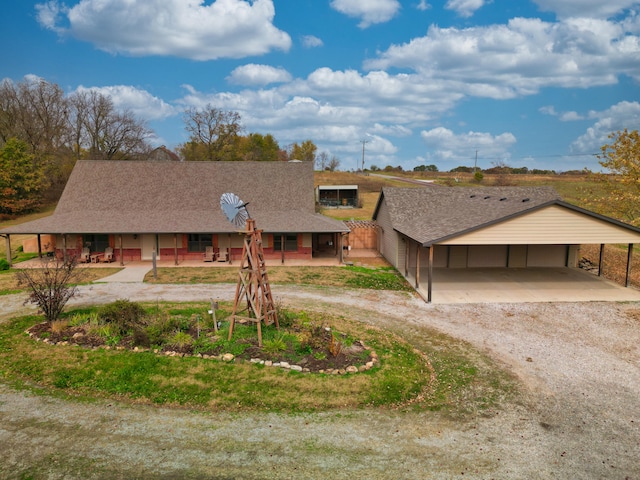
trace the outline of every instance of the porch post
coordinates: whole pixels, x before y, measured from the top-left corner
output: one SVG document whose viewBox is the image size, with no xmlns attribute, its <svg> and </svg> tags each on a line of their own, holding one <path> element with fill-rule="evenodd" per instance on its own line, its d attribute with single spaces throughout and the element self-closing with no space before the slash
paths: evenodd
<svg viewBox="0 0 640 480">
<path fill-rule="evenodd" d="M 120 262 L 120 266 L 124 266 L 123 255 L 123 235 L 121 234 L 119 234 L 119 252 Z"/>
<path fill-rule="evenodd" d="M 284 264 L 285 262 L 285 245 L 286 237 L 284 234 L 280 234 L 281 246 L 281 264 Z"/>
<path fill-rule="evenodd" d="M 11 247 L 10 236 L 8 233 L 5 237 L 6 242 L 6 256 L 10 269 L 12 266 L 12 260 Z"/>
<path fill-rule="evenodd" d="M 41 234 L 37 234 L 37 239 L 38 253 L 38 257 L 41 258 L 42 258 L 42 253 L 41 238 Z"/>
<path fill-rule="evenodd" d="M 417 243 L 416 264 L 416 273 L 415 288 L 419 290 L 420 280 L 420 256 L 421 244 Z"/>
<path fill-rule="evenodd" d="M 177 237 L 177 233 L 174 233 L 174 263 L 177 267 L 178 263 L 178 256 Z"/>
<path fill-rule="evenodd" d="M 602 276 L 603 274 L 603 262 L 604 250 L 605 244 L 601 244 L 600 248 L 599 263 L 598 272 L 598 276 Z"/>
<path fill-rule="evenodd" d="M 339 249 L 339 261 L 341 264 L 344 263 L 344 242 L 345 234 L 340 232 L 339 237 L 339 244 L 340 242 Z"/>
<path fill-rule="evenodd" d="M 628 244 L 628 256 L 627 261 L 626 278 L 625 287 L 629 287 L 631 283 L 631 267 L 633 255 L 633 246 L 635 246 L 632 243 Z"/>
<path fill-rule="evenodd" d="M 228 262 L 230 266 L 232 263 L 232 259 L 231 240 L 231 233 L 229 233 L 228 236 Z"/>
<path fill-rule="evenodd" d="M 63 262 L 66 264 L 68 260 L 67 249 L 67 241 L 66 234 L 62 234 L 63 244 Z"/>
<path fill-rule="evenodd" d="M 427 302 L 431 304 L 432 298 L 432 293 L 433 271 L 433 263 L 434 245 L 427 247 L 429 248 L 428 271 L 428 281 L 427 298 Z"/>
</svg>

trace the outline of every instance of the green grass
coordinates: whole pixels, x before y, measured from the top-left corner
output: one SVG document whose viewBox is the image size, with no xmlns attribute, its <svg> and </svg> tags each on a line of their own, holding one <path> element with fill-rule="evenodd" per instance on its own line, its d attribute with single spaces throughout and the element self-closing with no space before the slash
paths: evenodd
<svg viewBox="0 0 640 480">
<path fill-rule="evenodd" d="M 43 319 L 37 316 L 20 317 L 0 326 L 0 379 L 16 387 L 29 388 L 44 394 L 80 399 L 105 398 L 137 403 L 184 407 L 205 411 L 243 411 L 262 410 L 284 412 L 314 411 L 349 408 L 395 408 L 409 405 L 414 409 L 454 412 L 478 411 L 491 405 L 511 387 L 498 373 L 487 373 L 495 368 L 483 359 L 476 365 L 472 350 L 460 349 L 458 342 L 442 335 L 427 332 L 417 340 L 427 351 L 416 350 L 416 344 L 388 331 L 350 320 L 342 316 L 300 312 L 302 321 L 321 321 L 344 333 L 345 345 L 355 339 L 363 340 L 380 356 L 379 366 L 365 372 L 346 376 L 315 373 L 305 374 L 243 362 L 231 363 L 195 357 L 169 357 L 151 353 L 51 345 L 33 340 L 23 332 Z M 265 344 L 278 351 L 285 344 L 296 343 L 295 336 L 266 326 L 263 330 Z M 188 318 L 196 310 L 206 310 L 207 305 L 154 304 L 146 306 L 149 311 L 160 308 Z M 242 345 L 246 335 L 255 335 L 255 328 L 239 326 L 228 346 L 230 351 Z M 66 313 L 67 320 L 90 314 L 96 309 L 86 308 Z"/>
<path fill-rule="evenodd" d="M 269 281 L 273 284 L 287 284 L 310 285 L 404 291 L 414 291 L 394 267 L 381 267 L 337 266 L 335 267 L 269 267 Z M 157 268 L 158 277 L 154 279 L 151 273 L 147 274 L 144 282 L 165 284 L 196 283 L 236 283 L 238 278 L 238 271 L 234 268 L 185 267 L 181 268 Z"/>
</svg>

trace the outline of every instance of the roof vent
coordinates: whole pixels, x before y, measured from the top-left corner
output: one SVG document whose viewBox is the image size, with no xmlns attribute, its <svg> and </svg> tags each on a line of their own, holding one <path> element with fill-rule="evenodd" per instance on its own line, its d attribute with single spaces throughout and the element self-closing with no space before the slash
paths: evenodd
<svg viewBox="0 0 640 480">
<path fill-rule="evenodd" d="M 484 199 L 488 199 L 492 197 L 490 196 L 485 196 Z"/>
<path fill-rule="evenodd" d="M 469 198 L 474 198 L 477 196 L 474 194 L 469 196 L 471 197 Z"/>
<path fill-rule="evenodd" d="M 507 199 L 507 197 L 504 197 L 500 198 L 500 201 L 506 201 Z"/>
<path fill-rule="evenodd" d="M 531 200 L 528 198 L 526 198 L 522 200 L 523 204 L 524 202 L 528 202 Z"/>
</svg>

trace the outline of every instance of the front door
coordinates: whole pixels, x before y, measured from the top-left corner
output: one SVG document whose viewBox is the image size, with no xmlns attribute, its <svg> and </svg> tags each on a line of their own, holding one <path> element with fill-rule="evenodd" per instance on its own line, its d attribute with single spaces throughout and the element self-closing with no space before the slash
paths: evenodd
<svg viewBox="0 0 640 480">
<path fill-rule="evenodd" d="M 149 261 L 153 259 L 153 253 L 154 249 L 157 253 L 155 258 L 159 261 L 160 257 L 158 246 L 158 238 L 157 234 L 142 234 L 142 240 L 141 259 Z"/>
</svg>

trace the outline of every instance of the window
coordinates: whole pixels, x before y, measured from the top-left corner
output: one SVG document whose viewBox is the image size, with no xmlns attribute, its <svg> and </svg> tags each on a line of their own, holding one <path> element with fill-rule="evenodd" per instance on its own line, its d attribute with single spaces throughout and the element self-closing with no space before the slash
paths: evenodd
<svg viewBox="0 0 640 480">
<path fill-rule="evenodd" d="M 87 247 L 93 252 L 104 252 L 107 247 L 109 247 L 109 235 L 99 234 L 84 234 L 83 237 L 83 247 Z"/>
<path fill-rule="evenodd" d="M 213 234 L 188 234 L 188 252 L 205 252 L 207 246 L 212 246 L 212 242 Z"/>
<path fill-rule="evenodd" d="M 285 242 L 285 251 L 297 251 L 298 247 L 297 238 L 297 234 L 289 234 L 285 235 L 281 234 L 274 234 L 273 239 L 274 237 L 273 246 L 274 251 L 278 251 L 282 250 L 282 240 L 284 236 Z"/>
</svg>

